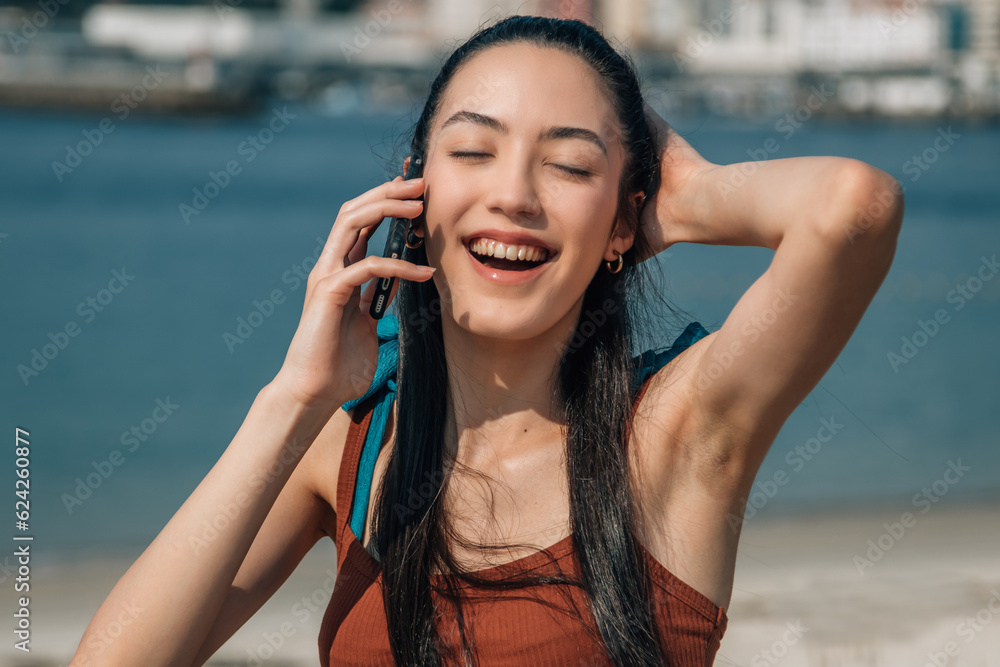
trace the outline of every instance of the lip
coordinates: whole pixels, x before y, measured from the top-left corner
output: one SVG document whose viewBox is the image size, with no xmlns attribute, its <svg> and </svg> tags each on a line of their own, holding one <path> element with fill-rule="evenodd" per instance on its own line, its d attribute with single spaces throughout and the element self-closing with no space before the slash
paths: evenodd
<svg viewBox="0 0 1000 667">
<path fill-rule="evenodd" d="M 549 259 L 536 266 L 529 269 L 517 271 L 507 271 L 488 267 L 481 263 L 469 249 L 467 243 L 463 242 L 463 246 L 474 270 L 484 279 L 495 284 L 506 285 L 513 285 L 522 283 L 532 280 L 540 275 L 551 263 L 553 257 L 551 249 Z M 466 237 L 470 239 L 480 235 L 485 236 L 485 232 L 472 236 Z M 510 243 L 517 243 L 511 239 Z M 530 243 L 526 240 L 521 243 Z M 505 240 L 498 238 L 499 242 Z"/>
</svg>

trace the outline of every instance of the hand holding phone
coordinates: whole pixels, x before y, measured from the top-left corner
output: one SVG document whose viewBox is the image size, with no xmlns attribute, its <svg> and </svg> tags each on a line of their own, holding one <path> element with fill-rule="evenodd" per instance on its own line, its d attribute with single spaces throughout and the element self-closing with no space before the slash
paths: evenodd
<svg viewBox="0 0 1000 667">
<path fill-rule="evenodd" d="M 426 191 L 422 181 L 406 183 L 402 177 L 396 177 L 369 190 L 342 207 L 333 224 L 325 246 L 309 274 L 300 320 L 281 367 L 271 384 L 274 394 L 299 405 L 324 423 L 345 402 L 358 398 L 368 387 L 377 363 L 379 342 L 373 319 L 369 314 L 375 290 L 387 276 L 420 283 L 432 278 L 433 268 L 400 258 L 384 257 L 369 252 L 370 235 L 379 224 L 394 217 L 423 221 L 421 195 Z"/>
<path fill-rule="evenodd" d="M 385 258 L 402 259 L 404 251 L 407 232 L 411 223 L 410 219 L 394 217 L 390 225 L 383 254 Z M 386 277 L 378 279 L 368 314 L 375 319 L 379 319 L 384 315 L 388 308 L 391 292 L 395 279 L 394 277 Z M 417 154 L 412 154 L 403 180 L 409 180 L 421 177 L 423 172 L 423 157 Z M 423 199 L 422 195 L 417 199 Z"/>
</svg>

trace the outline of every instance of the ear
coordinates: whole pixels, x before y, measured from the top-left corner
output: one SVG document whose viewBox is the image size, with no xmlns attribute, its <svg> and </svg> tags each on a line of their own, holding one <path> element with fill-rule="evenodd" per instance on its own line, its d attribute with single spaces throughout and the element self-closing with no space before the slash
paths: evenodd
<svg viewBox="0 0 1000 667">
<path fill-rule="evenodd" d="M 410 156 L 407 156 L 404 161 L 403 168 L 404 174 L 409 171 L 408 170 L 410 162 Z"/>
<path fill-rule="evenodd" d="M 620 214 L 616 219 L 613 229 L 604 254 L 604 259 L 610 261 L 615 261 L 619 254 L 624 254 L 627 250 L 631 248 L 635 240 L 635 235 L 629 231 Z M 634 195 L 636 199 L 637 209 L 641 209 L 645 196 L 644 192 L 639 192 Z"/>
</svg>

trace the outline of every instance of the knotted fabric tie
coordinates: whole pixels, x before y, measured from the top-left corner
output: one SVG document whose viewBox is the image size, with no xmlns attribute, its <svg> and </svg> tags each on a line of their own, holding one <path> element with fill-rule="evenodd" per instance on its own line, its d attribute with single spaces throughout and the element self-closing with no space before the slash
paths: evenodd
<svg viewBox="0 0 1000 667">
<path fill-rule="evenodd" d="M 398 359 L 398 321 L 394 315 L 387 313 L 379 321 L 377 327 L 378 349 L 378 358 L 373 380 L 365 394 L 358 398 L 343 404 L 343 410 L 350 410 L 375 394 L 379 396 L 373 409 L 370 423 L 363 446 L 360 459 L 350 522 L 350 527 L 360 543 L 363 536 L 374 469 L 380 448 L 381 442 L 396 393 L 396 379 Z"/>
</svg>

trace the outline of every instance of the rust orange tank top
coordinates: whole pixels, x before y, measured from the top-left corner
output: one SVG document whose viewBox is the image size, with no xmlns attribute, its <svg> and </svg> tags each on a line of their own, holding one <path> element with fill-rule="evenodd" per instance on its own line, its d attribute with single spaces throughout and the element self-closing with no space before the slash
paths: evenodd
<svg viewBox="0 0 1000 667">
<path fill-rule="evenodd" d="M 363 547 L 349 525 L 361 453 L 375 402 L 374 396 L 361 403 L 353 415 L 339 473 L 336 503 L 336 527 L 337 579 L 318 635 L 321 667 L 362 666 L 394 666 L 381 592 L 381 566 Z M 564 614 L 526 596 L 524 590 L 490 592 L 493 597 L 478 600 L 471 590 L 463 603 L 463 612 L 480 664 L 486 667 L 514 665 L 612 667 L 612 663 L 567 604 L 567 593 L 578 610 L 590 608 L 585 592 L 574 585 L 563 591 L 549 590 L 545 586 L 533 588 L 535 596 L 568 611 Z M 711 667 L 729 620 L 724 609 L 670 572 L 643 548 L 650 569 L 657 626 L 664 652 L 675 667 Z M 580 577 L 579 566 L 572 549 L 571 535 L 556 544 L 509 563 L 479 571 L 482 576 L 499 577 L 528 569 L 532 574 L 560 574 L 565 577 Z M 440 627 L 441 636 L 456 637 L 457 629 Z M 649 382 L 644 380 L 633 407 L 637 405 Z M 596 627 L 590 614 L 583 615 L 592 630 Z"/>
</svg>

